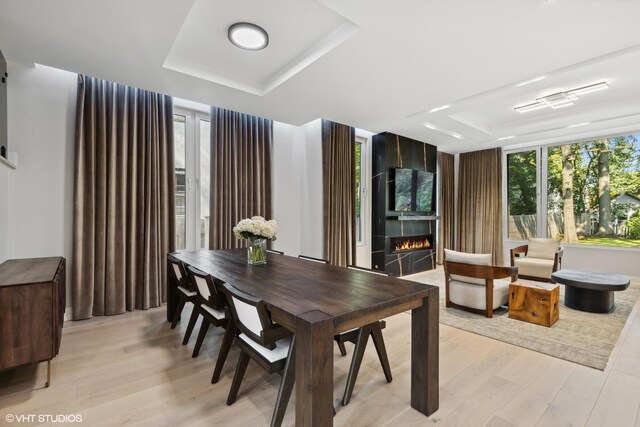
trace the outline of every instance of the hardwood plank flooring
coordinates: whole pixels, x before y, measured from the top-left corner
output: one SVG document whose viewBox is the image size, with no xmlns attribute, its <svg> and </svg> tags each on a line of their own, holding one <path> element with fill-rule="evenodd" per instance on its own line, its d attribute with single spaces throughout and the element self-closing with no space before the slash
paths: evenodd
<svg viewBox="0 0 640 427">
<path fill-rule="evenodd" d="M 513 427 L 518 426 L 640 426 L 640 303 L 636 303 L 605 370 L 599 371 L 440 324 L 440 409 L 429 418 L 410 408 L 410 316 L 404 313 L 388 318 L 384 335 L 394 378 L 392 383 L 386 382 L 372 344 L 367 349 L 350 404 L 345 408 L 340 403 L 354 346 L 348 346 L 349 356 L 341 357 L 335 347 L 334 402 L 337 413 L 333 424 L 340 426 L 416 426 L 420 425 Z M 227 407 L 226 400 L 239 351 L 233 347 L 218 384 L 209 384 L 223 332 L 219 327 L 210 329 L 199 356 L 192 359 L 195 332 L 187 346 L 180 345 L 190 310 L 185 310 L 181 324 L 174 330 L 169 329 L 164 308 L 65 324 L 60 354 L 53 362 L 52 386 L 45 390 L 46 363 L 0 372 L 0 425 L 6 425 L 6 415 L 82 415 L 83 425 L 100 426 L 224 426 L 269 425 L 281 376 L 268 374 L 251 362 L 236 403 Z M 294 425 L 295 401 L 294 396 L 289 403 L 284 425 Z M 20 422 L 12 425 L 39 425 L 37 418 L 34 422 Z"/>
</svg>

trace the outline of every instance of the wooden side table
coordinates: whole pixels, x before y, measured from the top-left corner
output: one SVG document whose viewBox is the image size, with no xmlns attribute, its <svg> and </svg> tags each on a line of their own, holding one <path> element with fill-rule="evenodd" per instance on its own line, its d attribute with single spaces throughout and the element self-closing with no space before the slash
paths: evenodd
<svg viewBox="0 0 640 427">
<path fill-rule="evenodd" d="M 551 327 L 559 318 L 559 285 L 555 284 L 537 283 L 524 283 L 514 282 L 509 285 L 509 318 L 520 320 L 536 324 Z"/>
</svg>

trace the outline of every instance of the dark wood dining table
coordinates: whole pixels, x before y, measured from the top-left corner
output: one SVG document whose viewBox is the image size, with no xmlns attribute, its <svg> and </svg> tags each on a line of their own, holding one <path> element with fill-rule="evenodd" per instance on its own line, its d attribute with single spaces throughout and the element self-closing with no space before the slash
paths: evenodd
<svg viewBox="0 0 640 427">
<path fill-rule="evenodd" d="M 296 334 L 295 368 L 296 396 L 296 426 L 330 426 L 333 422 L 333 335 L 368 324 L 411 309 L 411 407 L 428 416 L 435 412 L 439 403 L 439 297 L 437 286 L 366 273 L 341 267 L 306 261 L 291 256 L 268 254 L 267 265 L 247 266 L 246 249 L 210 250 L 176 252 L 172 254 L 185 263 L 210 274 L 217 279 L 264 300 L 273 320 Z M 176 301 L 170 297 L 167 307 L 167 320 L 172 319 Z M 169 296 L 175 292 L 169 289 Z"/>
</svg>

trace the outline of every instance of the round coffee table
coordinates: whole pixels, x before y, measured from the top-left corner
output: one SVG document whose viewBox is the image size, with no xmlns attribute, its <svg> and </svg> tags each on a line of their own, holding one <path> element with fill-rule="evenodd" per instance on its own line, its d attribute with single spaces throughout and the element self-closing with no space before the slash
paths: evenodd
<svg viewBox="0 0 640 427">
<path fill-rule="evenodd" d="M 552 273 L 551 277 L 553 281 L 565 285 L 565 291 L 564 302 L 565 306 L 578 310 L 597 313 L 607 313 L 613 310 L 614 304 L 614 292 L 626 290 L 630 283 L 630 278 L 622 275 L 607 273 L 563 269 Z"/>
</svg>

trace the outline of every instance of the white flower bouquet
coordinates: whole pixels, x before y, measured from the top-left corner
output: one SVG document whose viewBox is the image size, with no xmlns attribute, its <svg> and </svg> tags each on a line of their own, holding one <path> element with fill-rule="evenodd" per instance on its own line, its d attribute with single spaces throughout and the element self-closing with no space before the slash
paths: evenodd
<svg viewBox="0 0 640 427">
<path fill-rule="evenodd" d="M 276 240 L 277 224 L 275 220 L 267 220 L 260 216 L 253 216 L 255 217 L 242 219 L 232 230 L 238 239 L 245 238 L 249 240 L 249 244 L 247 248 L 248 263 L 251 265 L 257 265 L 266 264 L 267 259 L 266 250 L 266 240 Z"/>
</svg>

